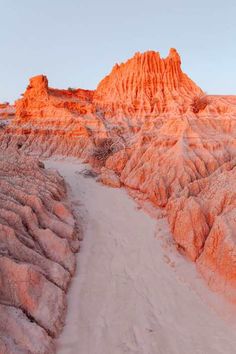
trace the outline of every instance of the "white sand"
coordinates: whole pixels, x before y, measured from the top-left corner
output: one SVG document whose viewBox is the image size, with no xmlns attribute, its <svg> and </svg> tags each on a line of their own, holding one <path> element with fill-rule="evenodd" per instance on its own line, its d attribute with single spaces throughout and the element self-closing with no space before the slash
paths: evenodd
<svg viewBox="0 0 236 354">
<path fill-rule="evenodd" d="M 112 189 L 101 185 L 91 178 L 86 178 L 77 173 L 86 167 L 75 160 L 46 160 L 46 166 L 56 168 L 65 178 L 70 188 L 70 193 L 74 208 L 82 223 L 84 234 L 84 238 L 78 258 L 78 268 L 68 295 L 69 307 L 65 329 L 58 341 L 58 354 L 231 354 L 236 353 L 236 338 L 235 325 L 220 317 L 215 310 L 218 300 L 204 286 L 193 266 L 169 246 L 164 248 L 168 244 L 169 236 L 166 220 L 156 221 L 137 208 L 133 200 L 122 190 Z M 160 237 L 154 237 L 156 228 Z M 222 308 L 222 303 L 219 307 L 219 313 Z"/>
</svg>

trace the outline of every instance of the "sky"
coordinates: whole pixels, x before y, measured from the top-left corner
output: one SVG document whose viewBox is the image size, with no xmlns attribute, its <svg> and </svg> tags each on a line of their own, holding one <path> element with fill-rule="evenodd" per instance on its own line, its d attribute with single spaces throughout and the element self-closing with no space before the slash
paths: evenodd
<svg viewBox="0 0 236 354">
<path fill-rule="evenodd" d="M 210 94 L 236 94 L 236 0 L 118 0 L 0 0 L 1 19 L 0 24 L 0 102 L 8 101 L 12 102 L 24 92 L 30 77 L 40 74 L 47 75 L 51 87 L 61 88 L 76 87 L 88 89 L 94 89 L 102 78 L 109 73 L 115 63 L 125 61 L 138 51 L 154 50 L 159 51 L 162 57 L 167 56 L 170 47 L 175 47 L 181 55 L 183 70 L 206 92 Z"/>
</svg>

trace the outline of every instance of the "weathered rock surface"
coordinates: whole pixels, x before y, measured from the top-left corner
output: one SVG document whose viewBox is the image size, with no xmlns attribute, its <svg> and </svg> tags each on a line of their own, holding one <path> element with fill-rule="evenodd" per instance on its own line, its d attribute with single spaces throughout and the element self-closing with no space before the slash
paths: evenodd
<svg viewBox="0 0 236 354">
<path fill-rule="evenodd" d="M 162 207 L 167 207 L 169 220 L 174 238 L 179 249 L 193 261 L 197 263 L 197 267 L 212 289 L 223 293 L 235 303 L 236 299 L 235 265 L 236 259 L 234 230 L 236 229 L 235 178 L 236 138 L 236 116 L 230 106 L 231 113 L 196 115 L 187 114 L 171 118 L 159 117 L 152 123 L 151 127 L 139 132 L 136 137 L 136 141 L 130 147 L 129 156 L 124 168 L 118 172 L 121 182 L 128 187 L 142 192 L 155 204 Z M 109 164 L 122 161 L 115 155 L 110 158 Z"/>
<path fill-rule="evenodd" d="M 136 53 L 134 57 L 120 65 L 116 64 L 111 73 L 100 82 L 94 95 L 94 103 L 103 110 L 106 117 L 118 116 L 125 117 L 138 117 L 155 116 L 163 112 L 182 113 L 186 112 L 190 106 L 193 97 L 203 93 L 197 85 L 182 72 L 180 56 L 175 49 L 171 49 L 167 58 L 162 59 L 159 53 L 154 51 L 150 51 L 143 53 Z"/>
<path fill-rule="evenodd" d="M 99 179 L 99 181 L 106 185 L 111 186 L 109 187 L 117 188 L 121 187 L 120 179 L 119 178 L 117 174 L 112 170 L 108 169 L 104 167 L 101 168 L 101 173 Z"/>
<path fill-rule="evenodd" d="M 30 353 L 35 354 L 54 353 L 53 338 L 58 335 L 63 325 L 66 306 L 65 292 L 75 268 L 75 253 L 79 248 L 78 240 L 75 230 L 75 221 L 65 201 L 66 191 L 63 179 L 55 172 L 45 170 L 42 163 L 29 157 L 23 156 L 16 152 L 5 151 L 0 157 L 0 339 L 0 353 Z"/>
<path fill-rule="evenodd" d="M 8 104 L 10 103 L 3 103 L 1 104 L 0 102 L 0 119 L 4 119 L 11 118 L 15 115 L 15 106 L 13 105 Z"/>
<path fill-rule="evenodd" d="M 5 129 L 3 143 L 3 148 L 6 146 L 22 146 L 26 152 L 33 152 L 38 155 L 45 156 L 52 155 L 53 153 L 86 157 L 87 153 L 91 147 L 96 136 L 101 136 L 106 135 L 102 122 L 95 114 L 95 109 L 92 103 L 93 91 L 84 90 L 80 89 L 76 90 L 60 90 L 49 88 L 47 78 L 42 75 L 31 78 L 23 98 L 16 101 L 16 117 L 10 126 Z M 93 135 L 93 139 L 89 138 Z"/>
<path fill-rule="evenodd" d="M 173 235 L 179 248 L 192 260 L 197 263 L 198 268 L 213 288 L 224 292 L 236 301 L 234 274 L 236 258 L 233 249 L 233 231 L 235 227 L 235 204 L 230 202 L 232 211 L 226 213 L 220 206 L 219 200 L 227 199 L 228 192 L 223 184 L 216 182 L 225 178 L 229 189 L 234 187 L 233 166 L 236 156 L 236 96 L 204 95 L 203 91 L 181 70 L 181 60 L 176 50 L 171 49 L 167 58 L 161 59 L 159 53 L 151 51 L 142 54 L 138 53 L 124 64 L 116 65 L 110 74 L 102 80 L 95 91 L 81 90 L 58 90 L 48 87 L 47 77 L 43 76 L 32 78 L 23 98 L 16 102 L 16 117 L 0 136 L 0 148 L 15 147 L 28 153 L 44 156 L 55 154 L 78 156 L 92 163 L 98 169 L 102 167 L 100 181 L 115 186 L 123 185 L 142 193 L 156 205 L 167 208 Z M 64 259 L 63 254 L 50 254 L 51 259 L 59 263 Z M 55 273 L 51 272 L 47 277 L 55 283 L 59 281 Z M 216 196 L 208 197 L 212 185 L 218 186 L 219 192 L 212 190 Z M 65 289 L 67 280 L 60 277 L 60 287 Z M 42 231 L 37 233 L 42 248 L 44 239 L 42 235 Z M 54 240 L 49 231 L 47 238 L 53 244 Z M 57 233 L 61 230 L 54 230 L 51 225 L 50 231 Z M 70 271 L 69 260 L 65 268 Z M 185 191 L 192 187 L 190 195 Z M 219 214 L 214 214 L 214 210 L 219 210 Z M 108 143 L 100 145 L 101 140 Z M 46 247 L 49 254 L 51 247 Z M 97 158 L 102 156 L 102 162 Z M 218 256 L 223 253 L 223 257 Z"/>
<path fill-rule="evenodd" d="M 200 271 L 213 289 L 222 291 L 232 300 L 236 301 L 236 270 L 235 266 L 236 248 L 235 230 L 236 222 L 236 184 L 236 159 L 225 164 L 209 177 L 189 184 L 178 197 L 170 201 L 168 206 L 169 220 L 174 237 L 176 241 L 189 257 L 197 262 L 197 266 Z"/>
<path fill-rule="evenodd" d="M 197 267 L 207 281 L 210 287 L 215 290 L 222 292 L 228 297 L 235 302 L 236 300 L 236 270 L 235 266 L 236 254 L 236 239 L 235 235 L 236 225 L 236 159 L 226 163 L 210 176 L 199 181 L 195 181 L 186 186 L 177 198 L 173 198 L 168 205 L 168 214 L 172 232 L 177 243 L 188 257 L 197 262 Z"/>
<path fill-rule="evenodd" d="M 161 116 L 154 121 L 150 127 L 143 127 L 142 131 L 136 135 L 136 141 L 131 145 L 130 149 L 129 158 L 124 168 L 121 172 L 121 181 L 126 185 L 134 189 L 138 189 L 149 196 L 152 201 L 159 206 L 165 206 L 171 196 L 176 195 L 187 185 L 195 180 L 201 179 L 209 176 L 227 161 L 231 161 L 235 156 L 236 120 L 227 115 L 219 117 L 204 116 L 198 117 L 192 113 L 192 115 L 188 114 L 168 118 Z M 113 156 L 114 161 L 117 156 Z"/>
</svg>

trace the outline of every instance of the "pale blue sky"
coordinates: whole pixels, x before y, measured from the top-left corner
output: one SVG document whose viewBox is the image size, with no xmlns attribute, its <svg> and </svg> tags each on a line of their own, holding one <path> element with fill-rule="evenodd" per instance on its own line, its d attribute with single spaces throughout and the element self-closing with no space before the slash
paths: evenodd
<svg viewBox="0 0 236 354">
<path fill-rule="evenodd" d="M 50 86 L 59 88 L 78 87 L 91 89 L 95 88 L 98 83 L 111 69 L 114 64 L 125 60 L 132 56 L 136 51 L 144 51 L 150 49 L 160 51 L 162 56 L 166 56 L 170 47 L 175 47 L 181 55 L 183 70 L 208 93 L 221 93 L 236 94 L 236 0 L 162 0 L 40 0 L 0 0 L 1 19 L 0 24 L 0 101 L 12 101 L 20 96 L 25 89 L 29 77 L 42 73 L 48 76 Z"/>
</svg>

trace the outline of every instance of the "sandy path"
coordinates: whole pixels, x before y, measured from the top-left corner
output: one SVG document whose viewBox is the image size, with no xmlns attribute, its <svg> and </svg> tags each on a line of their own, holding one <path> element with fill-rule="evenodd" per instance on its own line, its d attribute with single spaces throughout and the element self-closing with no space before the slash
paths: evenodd
<svg viewBox="0 0 236 354">
<path fill-rule="evenodd" d="M 66 326 L 58 342 L 58 354 L 220 354 L 235 354 L 236 342 L 235 327 L 218 316 L 184 278 L 180 273 L 189 275 L 195 285 L 200 282 L 193 267 L 174 251 L 173 255 L 175 264 L 170 260 L 171 251 L 164 252 L 161 239 L 155 237 L 155 227 L 164 239 L 169 237 L 165 220 L 155 221 L 136 207 L 135 203 L 128 196 L 125 191 L 104 187 L 91 178 L 86 178 L 79 173 L 85 166 L 76 161 L 48 160 L 46 166 L 56 168 L 65 178 L 70 188 L 70 193 L 76 213 L 80 216 L 83 225 L 84 239 L 78 258 L 78 270 L 68 295 L 69 305 Z"/>
</svg>

